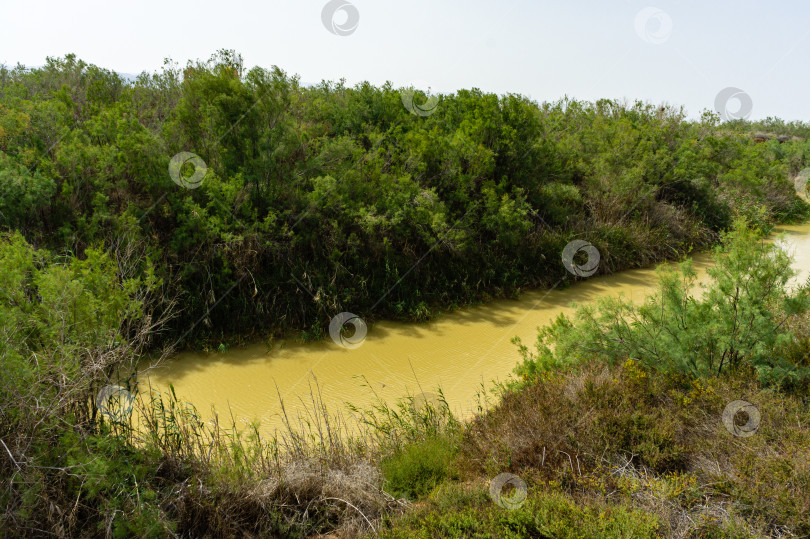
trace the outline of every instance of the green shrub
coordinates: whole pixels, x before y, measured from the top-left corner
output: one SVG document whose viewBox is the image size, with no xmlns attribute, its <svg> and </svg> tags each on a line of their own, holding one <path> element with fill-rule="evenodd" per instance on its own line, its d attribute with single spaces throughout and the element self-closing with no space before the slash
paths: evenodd
<svg viewBox="0 0 810 539">
<path fill-rule="evenodd" d="M 415 499 L 428 493 L 439 483 L 452 474 L 450 466 L 455 450 L 452 443 L 448 443 L 447 439 L 432 437 L 420 442 L 408 444 L 382 460 L 381 469 L 385 477 L 387 488 L 393 496 Z"/>
<path fill-rule="evenodd" d="M 443 485 L 421 506 L 391 521 L 379 536 L 387 538 L 511 538 L 542 537 L 567 538 L 636 538 L 657 537 L 660 527 L 659 517 L 620 504 L 612 505 L 598 502 L 580 503 L 560 492 L 530 490 L 524 504 L 513 510 L 504 509 L 494 504 L 486 493 L 486 486 L 479 483 L 474 485 Z"/>
<path fill-rule="evenodd" d="M 542 186 L 541 191 L 542 197 L 543 209 L 547 214 L 552 223 L 565 223 L 570 219 L 580 213 L 584 204 L 584 200 L 581 192 L 575 185 L 565 184 L 557 182 L 553 182 Z"/>
<path fill-rule="evenodd" d="M 28 223 L 35 220 L 49 204 L 56 191 L 56 182 L 38 172 L 33 173 L 13 158 L 0 151 L 0 222 L 22 228 Z"/>
<path fill-rule="evenodd" d="M 738 221 L 733 230 L 723 236 L 723 245 L 714 250 L 715 265 L 707 271 L 712 280 L 699 297 L 695 274 L 690 261 L 683 262 L 678 272 L 667 268 L 661 270 L 658 291 L 638 307 L 624 298 L 603 298 L 594 306 L 579 307 L 572 320 L 562 315 L 551 325 L 541 330 L 537 342 L 537 354 L 530 354 L 525 346 L 520 347 L 526 361 L 517 374 L 530 375 L 549 367 L 574 364 L 587 359 L 601 358 L 618 364 L 629 358 L 664 372 L 703 376 L 721 375 L 751 369 L 756 371 L 761 381 L 773 387 L 802 386 L 810 377 L 810 368 L 773 352 L 788 347 L 794 338 L 789 325 L 810 308 L 810 288 L 804 285 L 792 291 L 788 285 L 795 272 L 791 267 L 791 257 L 776 245 L 761 240 L 755 231 Z"/>
</svg>

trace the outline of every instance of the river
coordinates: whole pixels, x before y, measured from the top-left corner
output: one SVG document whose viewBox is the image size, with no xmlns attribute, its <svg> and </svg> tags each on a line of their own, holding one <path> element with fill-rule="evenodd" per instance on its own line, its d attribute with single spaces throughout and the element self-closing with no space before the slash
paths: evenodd
<svg viewBox="0 0 810 539">
<path fill-rule="evenodd" d="M 378 398 L 391 404 L 406 394 L 435 393 L 440 386 L 453 411 L 463 418 L 475 409 L 482 386 L 490 389 L 493 380 L 505 380 L 520 359 L 512 338 L 518 335 L 531 349 L 536 339 L 537 327 L 545 325 L 562 313 L 571 313 L 571 302 L 588 303 L 602 297 L 623 295 L 633 301 L 639 301 L 652 292 L 656 284 L 655 268 L 626 270 L 613 275 L 592 277 L 566 288 L 524 292 L 519 299 L 495 301 L 450 312 L 429 323 L 406 323 L 381 321 L 371 326 L 361 346 L 351 349 L 341 348 L 329 338 L 316 343 L 276 342 L 271 346 L 261 343 L 217 353 L 183 352 L 149 371 L 144 377 L 151 387 L 165 390 L 172 383 L 180 400 L 193 403 L 204 418 L 211 418 L 213 409 L 226 418 L 231 414 L 240 424 L 259 419 L 264 435 L 282 424 L 279 396 L 283 398 L 288 415 L 292 418 L 311 406 L 310 393 L 317 386 L 328 411 L 346 413 L 345 403 L 349 402 L 361 408 L 368 407 Z M 785 233 L 784 245 L 795 257 L 794 265 L 802 282 L 810 273 L 810 224 L 777 227 L 777 233 Z M 705 253 L 692 258 L 701 280 L 705 280 L 711 257 Z"/>
</svg>

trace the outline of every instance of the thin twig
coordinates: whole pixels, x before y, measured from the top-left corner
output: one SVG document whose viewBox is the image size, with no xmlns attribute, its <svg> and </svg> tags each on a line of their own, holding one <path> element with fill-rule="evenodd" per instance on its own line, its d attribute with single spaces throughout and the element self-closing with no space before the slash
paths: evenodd
<svg viewBox="0 0 810 539">
<path fill-rule="evenodd" d="M 16 460 L 15 460 L 10 451 L 3 440 L 1 439 L 0 438 L 0 442 L 6 450 L 8 454 L 12 461 L 18 469 L 21 473 L 23 471 L 22 470 L 20 466 Z"/>
<path fill-rule="evenodd" d="M 575 474 L 573 466 L 573 462 L 569 454 L 563 451 L 559 450 L 558 450 L 559 452 L 565 454 L 567 457 L 568 455 L 570 466 L 571 464 L 572 475 L 576 475 Z"/>
<path fill-rule="evenodd" d="M 364 518 L 371 528 L 376 536 L 377 532 L 375 528 L 371 522 L 361 510 L 349 502 L 345 500 L 338 498 L 333 498 L 325 498 L 325 500 L 334 500 L 341 501 L 345 503 L 349 506 L 355 509 Z"/>
</svg>

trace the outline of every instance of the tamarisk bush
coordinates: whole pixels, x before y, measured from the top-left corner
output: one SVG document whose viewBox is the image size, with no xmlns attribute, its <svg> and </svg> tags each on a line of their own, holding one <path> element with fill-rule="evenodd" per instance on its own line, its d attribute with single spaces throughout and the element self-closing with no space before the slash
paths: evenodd
<svg viewBox="0 0 810 539">
<path fill-rule="evenodd" d="M 623 298 L 603 298 L 593 306 L 580 306 L 571 319 L 563 315 L 539 333 L 536 354 L 530 353 L 526 346 L 520 345 L 524 358 L 520 373 L 528 374 L 556 365 L 576 363 L 587 359 L 602 358 L 616 364 L 632 359 L 662 371 L 699 376 L 720 375 L 742 369 L 754 369 L 763 384 L 784 387 L 806 384 L 810 376 L 810 370 L 804 361 L 792 361 L 773 351 L 787 349 L 792 342 L 791 322 L 809 310 L 808 283 L 791 289 L 790 282 L 796 273 L 791 267 L 791 257 L 776 244 L 764 241 L 755 230 L 739 219 L 714 251 L 715 266 L 708 270 L 710 283 L 699 286 L 691 260 L 686 260 L 676 269 L 666 267 L 660 270 L 658 291 L 639 306 Z"/>
</svg>

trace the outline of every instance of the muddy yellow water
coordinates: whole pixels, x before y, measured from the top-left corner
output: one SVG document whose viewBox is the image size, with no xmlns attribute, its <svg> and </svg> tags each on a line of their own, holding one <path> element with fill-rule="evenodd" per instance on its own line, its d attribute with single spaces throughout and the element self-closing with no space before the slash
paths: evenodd
<svg viewBox="0 0 810 539">
<path fill-rule="evenodd" d="M 185 352 L 150 370 L 141 378 L 163 391 L 172 383 L 180 400 L 193 403 L 204 417 L 212 418 L 212 410 L 243 423 L 258 419 L 265 434 L 282 425 L 280 397 L 284 402 L 288 416 L 294 418 L 312 406 L 310 395 L 316 387 L 330 412 L 346 412 L 347 401 L 361 408 L 370 406 L 377 398 L 392 403 L 407 394 L 414 395 L 441 387 L 452 409 L 463 417 L 475 409 L 482 386 L 489 388 L 494 381 L 505 380 L 520 359 L 511 338 L 518 336 L 530 347 L 535 342 L 537 327 L 547 324 L 561 313 L 571 313 L 571 302 L 588 303 L 601 297 L 622 295 L 634 301 L 640 301 L 654 289 L 656 281 L 654 267 L 590 278 L 567 288 L 526 292 L 517 300 L 500 300 L 446 314 L 432 322 L 419 324 L 382 321 L 371 326 L 361 346 L 353 349 L 342 348 L 328 338 L 317 343 L 276 342 L 271 346 L 261 343 L 220 353 Z M 810 274 L 810 224 L 781 227 L 777 230 L 785 235 L 784 245 L 795 257 L 795 266 L 802 281 Z M 695 267 L 703 280 L 710 260 L 706 254 L 694 257 Z"/>
</svg>

